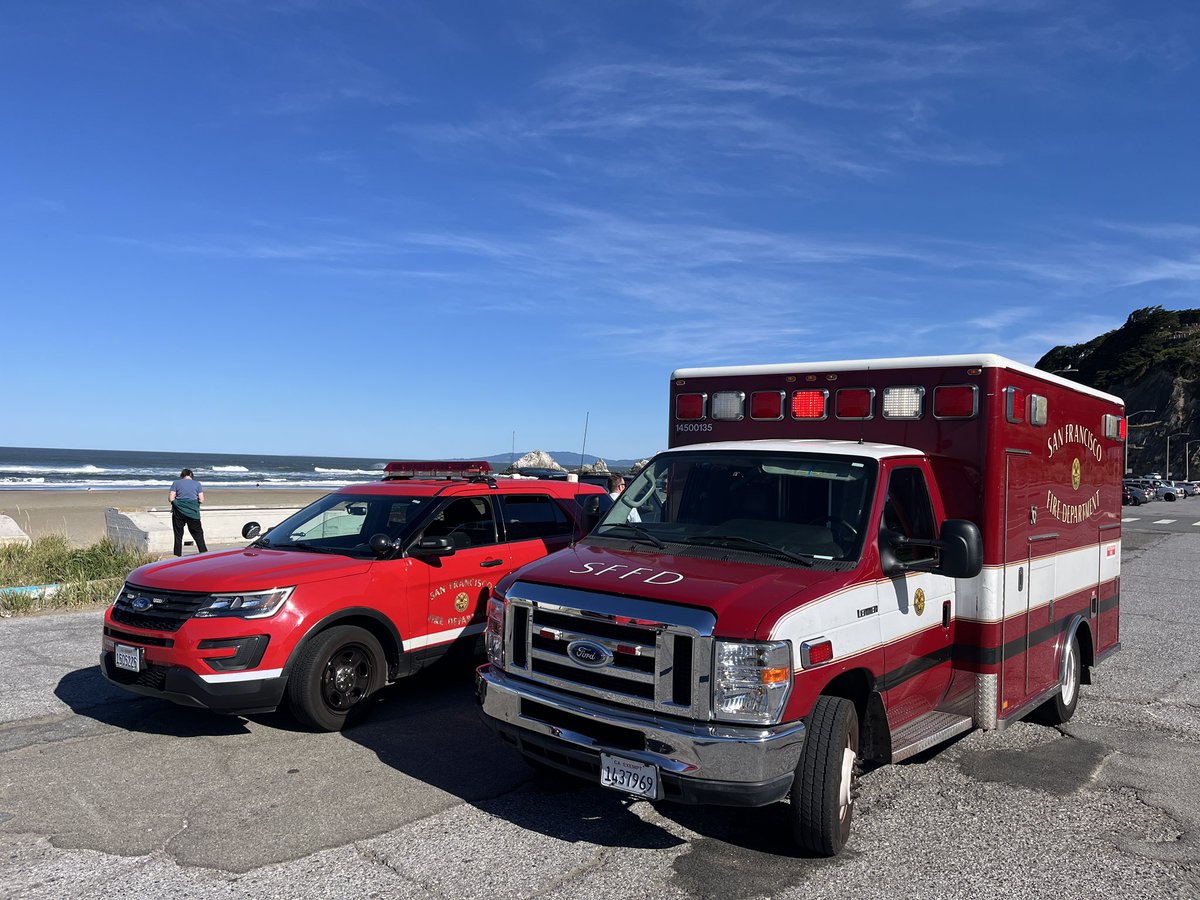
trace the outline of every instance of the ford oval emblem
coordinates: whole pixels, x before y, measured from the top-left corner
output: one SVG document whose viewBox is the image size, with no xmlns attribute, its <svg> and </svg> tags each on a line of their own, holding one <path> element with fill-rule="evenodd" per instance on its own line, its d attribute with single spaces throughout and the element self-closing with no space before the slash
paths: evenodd
<svg viewBox="0 0 1200 900">
<path fill-rule="evenodd" d="M 567 648 L 567 655 L 574 661 L 584 666 L 598 668 L 609 665 L 613 659 L 613 653 L 598 643 L 588 640 L 577 640 L 570 643 Z"/>
<path fill-rule="evenodd" d="M 139 595 L 131 600 L 131 605 L 134 610 L 141 611 L 149 609 L 152 604 L 152 599 L 143 595 Z"/>
</svg>

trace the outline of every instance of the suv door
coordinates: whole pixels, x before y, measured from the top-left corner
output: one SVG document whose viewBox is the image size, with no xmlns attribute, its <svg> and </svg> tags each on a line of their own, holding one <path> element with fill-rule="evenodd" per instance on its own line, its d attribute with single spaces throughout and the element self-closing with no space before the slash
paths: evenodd
<svg viewBox="0 0 1200 900">
<path fill-rule="evenodd" d="M 575 534 L 577 525 L 556 500 L 548 495 L 538 494 L 513 494 L 498 496 L 505 535 L 508 544 L 514 569 L 568 546 Z"/>
</svg>

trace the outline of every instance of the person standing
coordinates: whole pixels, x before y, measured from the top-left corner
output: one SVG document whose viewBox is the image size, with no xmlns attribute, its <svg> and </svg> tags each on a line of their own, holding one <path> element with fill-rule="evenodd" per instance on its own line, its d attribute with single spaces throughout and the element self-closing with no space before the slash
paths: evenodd
<svg viewBox="0 0 1200 900">
<path fill-rule="evenodd" d="M 174 556 L 182 556 L 183 531 L 186 526 L 197 547 L 199 553 L 207 552 L 200 516 L 200 507 L 204 500 L 204 493 L 202 484 L 194 479 L 192 470 L 185 468 L 180 472 L 180 478 L 172 483 L 169 494 L 169 500 L 172 506 L 172 524 L 174 536 Z"/>
</svg>

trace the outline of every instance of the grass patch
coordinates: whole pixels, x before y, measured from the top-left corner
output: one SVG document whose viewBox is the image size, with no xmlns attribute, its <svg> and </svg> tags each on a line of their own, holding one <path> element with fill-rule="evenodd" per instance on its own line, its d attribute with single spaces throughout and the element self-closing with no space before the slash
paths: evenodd
<svg viewBox="0 0 1200 900">
<path fill-rule="evenodd" d="M 0 613 L 9 615 L 84 608 L 111 601 L 128 573 L 139 566 L 153 561 L 155 557 L 136 551 L 119 547 L 107 539 L 85 548 L 72 548 L 64 536 L 54 535 L 37 539 L 29 547 L 12 545 L 0 547 Z M 5 592 L 4 587 L 59 584 L 58 590 L 46 597 L 33 592 L 16 594 Z"/>
</svg>

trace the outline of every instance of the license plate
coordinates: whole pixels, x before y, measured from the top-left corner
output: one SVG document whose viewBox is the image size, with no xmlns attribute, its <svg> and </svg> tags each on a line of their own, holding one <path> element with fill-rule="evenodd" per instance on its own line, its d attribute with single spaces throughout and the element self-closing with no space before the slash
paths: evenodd
<svg viewBox="0 0 1200 900">
<path fill-rule="evenodd" d="M 658 767 L 600 753 L 601 766 L 600 775 L 601 785 L 638 796 L 656 799 L 658 786 Z"/>
<path fill-rule="evenodd" d="M 140 672 L 142 667 L 142 652 L 141 648 L 127 645 L 116 644 L 115 649 L 115 664 L 117 668 L 134 672 Z"/>
</svg>

